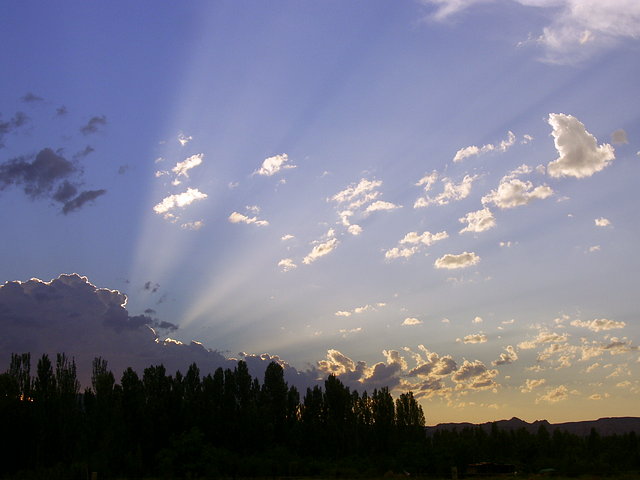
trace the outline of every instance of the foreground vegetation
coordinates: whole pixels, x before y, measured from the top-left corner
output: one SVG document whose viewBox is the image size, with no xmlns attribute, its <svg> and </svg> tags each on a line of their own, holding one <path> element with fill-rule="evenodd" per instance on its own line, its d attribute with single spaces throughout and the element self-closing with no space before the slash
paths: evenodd
<svg viewBox="0 0 640 480">
<path fill-rule="evenodd" d="M 607 474 L 640 470 L 640 445 L 635 433 L 601 438 L 595 431 L 585 438 L 558 431 L 549 434 L 543 427 L 536 435 L 524 431 L 483 430 L 478 428 L 438 432 L 431 436 L 425 435 L 423 411 L 410 391 L 394 400 L 386 387 L 372 393 L 352 391 L 333 376 L 329 376 L 322 387 L 308 388 L 302 399 L 295 387 L 286 385 L 281 365 L 269 363 L 262 383 L 250 376 L 246 363 L 240 360 L 236 367 L 201 376 L 198 367 L 193 363 L 185 374 L 168 375 L 162 365 L 146 367 L 141 379 L 133 369 L 126 369 L 118 384 L 104 359 L 96 358 L 93 363 L 92 386 L 81 393 L 74 361 L 59 353 L 54 366 L 46 355 L 38 360 L 35 376 L 31 376 L 30 354 L 14 355 L 7 373 L 0 375 L 0 467 L 0 476 L 7 478 L 87 478 L 88 472 L 100 472 L 100 478 L 178 477 L 182 478 L 225 477 L 325 476 L 347 478 L 403 475 L 449 477 L 452 465 L 463 475 L 468 464 L 483 461 L 510 463 L 526 474 L 552 467 L 559 473 L 574 475 L 584 473 Z"/>
</svg>

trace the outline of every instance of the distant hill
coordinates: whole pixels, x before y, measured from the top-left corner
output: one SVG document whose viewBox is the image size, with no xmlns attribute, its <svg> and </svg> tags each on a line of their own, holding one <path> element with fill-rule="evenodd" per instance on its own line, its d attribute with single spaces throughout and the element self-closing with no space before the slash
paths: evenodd
<svg viewBox="0 0 640 480">
<path fill-rule="evenodd" d="M 609 435 L 633 432 L 640 434 L 640 417 L 625 417 L 601 418 L 597 420 L 551 424 L 545 420 L 539 420 L 529 423 L 513 416 L 510 420 L 500 420 L 495 422 L 488 422 L 480 424 L 464 423 L 442 423 L 435 426 L 426 427 L 427 434 L 429 435 L 438 431 L 455 429 L 459 431 L 465 428 L 481 426 L 486 432 L 491 430 L 493 423 L 495 423 L 500 430 L 516 430 L 522 428 L 531 433 L 536 433 L 542 424 L 544 425 L 550 433 L 557 429 L 563 430 L 573 434 L 584 436 L 589 435 L 593 427 L 600 435 Z"/>
</svg>

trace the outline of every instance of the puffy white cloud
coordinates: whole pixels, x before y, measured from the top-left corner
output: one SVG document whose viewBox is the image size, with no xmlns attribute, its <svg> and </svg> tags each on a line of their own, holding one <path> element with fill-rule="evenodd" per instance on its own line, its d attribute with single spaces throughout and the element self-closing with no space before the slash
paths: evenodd
<svg viewBox="0 0 640 480">
<path fill-rule="evenodd" d="M 600 245 L 595 245 L 588 248 L 589 253 L 591 253 L 596 252 L 601 250 L 601 249 Z"/>
<path fill-rule="evenodd" d="M 304 257 L 303 262 L 305 264 L 310 264 L 317 260 L 317 259 L 330 253 L 336 248 L 339 242 L 336 238 L 332 238 L 327 241 L 314 246 L 312 250 L 308 255 Z"/>
<path fill-rule="evenodd" d="M 513 347 L 510 345 L 505 348 L 506 351 L 500 354 L 498 359 L 492 362 L 492 365 L 496 366 L 503 365 L 507 365 L 512 363 L 518 360 L 518 356 Z"/>
<path fill-rule="evenodd" d="M 289 169 L 296 168 L 296 165 L 288 164 L 289 159 L 287 154 L 285 153 L 266 158 L 263 162 L 260 168 L 256 170 L 253 174 L 257 174 L 263 176 L 272 176 L 277 173 L 284 169 Z"/>
<path fill-rule="evenodd" d="M 608 319 L 603 318 L 601 319 L 594 319 L 590 321 L 585 321 L 575 320 L 571 322 L 571 326 L 580 327 L 586 328 L 592 331 L 597 332 L 623 328 L 626 326 L 626 323 L 622 321 L 616 321 Z"/>
<path fill-rule="evenodd" d="M 370 213 L 376 211 L 388 211 L 396 209 L 401 208 L 401 206 L 388 202 L 379 200 L 374 202 L 367 206 L 365 210 L 366 213 Z"/>
<path fill-rule="evenodd" d="M 183 176 L 188 178 L 188 171 L 198 166 L 202 163 L 204 156 L 205 155 L 201 153 L 190 156 L 183 161 L 178 163 L 172 168 L 172 172 L 176 174 L 176 178 L 172 184 L 176 185 L 180 184 L 178 177 Z M 158 172 L 156 172 L 156 177 L 158 176 Z"/>
<path fill-rule="evenodd" d="M 494 151 L 506 152 L 515 142 L 516 138 L 514 133 L 508 130 L 507 138 L 496 145 L 492 144 L 487 144 L 480 147 L 474 145 L 463 148 L 457 151 L 453 159 L 453 162 L 460 162 L 471 156 L 475 156 Z"/>
<path fill-rule="evenodd" d="M 466 268 L 476 264 L 480 261 L 480 257 L 473 252 L 466 252 L 466 251 L 460 254 L 446 254 L 435 261 L 434 266 L 439 269 L 451 269 Z"/>
<path fill-rule="evenodd" d="M 609 144 L 603 144 L 598 147 L 596 138 L 586 130 L 585 126 L 575 117 L 571 115 L 550 113 L 548 122 L 553 128 L 552 134 L 559 157 L 547 165 L 547 171 L 550 176 L 556 177 L 572 176 L 576 178 L 582 178 L 589 177 L 605 168 L 615 159 L 614 148 Z"/>
<path fill-rule="evenodd" d="M 180 227 L 187 230 L 198 230 L 204 226 L 204 222 L 202 220 L 198 220 L 198 221 L 189 222 L 181 224 Z"/>
<path fill-rule="evenodd" d="M 595 225 L 599 227 L 607 227 L 611 225 L 611 223 L 607 218 L 601 217 L 594 220 Z"/>
<path fill-rule="evenodd" d="M 390 249 L 385 252 L 385 258 L 389 260 L 400 258 L 408 258 L 414 255 L 418 251 L 418 247 L 402 248 L 395 247 Z"/>
<path fill-rule="evenodd" d="M 293 235 L 289 234 L 286 234 L 281 237 L 282 242 L 283 241 L 287 241 L 292 239 L 295 238 Z"/>
<path fill-rule="evenodd" d="M 466 384 L 468 388 L 475 390 L 481 390 L 498 387 L 494 379 L 498 375 L 498 370 L 490 370 L 479 360 L 472 361 L 464 360 L 463 364 L 460 367 L 451 377 L 453 381 L 459 384 Z"/>
<path fill-rule="evenodd" d="M 541 402 L 554 403 L 568 399 L 569 395 L 569 391 L 567 387 L 563 385 L 561 385 L 556 388 L 548 390 L 545 394 L 541 395 L 536 399 L 535 403 L 537 404 Z"/>
<path fill-rule="evenodd" d="M 473 182 L 479 177 L 476 175 L 466 175 L 458 184 L 448 178 L 444 178 L 440 181 L 444 184 L 442 192 L 434 197 L 427 196 L 418 198 L 414 204 L 414 208 L 426 207 L 433 204 L 446 205 L 452 201 L 458 201 L 467 197 L 471 191 Z"/>
<path fill-rule="evenodd" d="M 283 272 L 287 272 L 297 268 L 297 266 L 291 258 L 283 258 L 285 259 L 281 259 L 278 263 L 278 267 L 280 267 L 281 268 Z"/>
<path fill-rule="evenodd" d="M 460 223 L 467 223 L 466 227 L 460 230 L 460 233 L 469 232 L 482 232 L 491 229 L 496 225 L 495 218 L 489 208 L 485 207 L 483 209 L 468 213 L 463 217 L 458 219 Z"/>
<path fill-rule="evenodd" d="M 348 226 L 347 231 L 352 235 L 356 236 L 361 234 L 363 230 L 361 226 L 360 228 L 360 225 L 354 224 Z"/>
<path fill-rule="evenodd" d="M 189 188 L 185 192 L 178 194 L 167 196 L 153 208 L 154 212 L 158 214 L 166 214 L 177 208 L 183 208 L 188 206 L 194 202 L 200 200 L 207 198 L 207 194 L 201 192 L 197 189 Z"/>
<path fill-rule="evenodd" d="M 522 393 L 526 393 L 530 392 L 535 389 L 540 387 L 546 383 L 546 379 L 527 379 L 526 378 L 525 383 L 521 388 L 520 390 Z"/>
<path fill-rule="evenodd" d="M 335 316 L 348 317 L 352 315 L 352 312 L 348 311 L 337 311 L 336 313 L 335 311 Z"/>
<path fill-rule="evenodd" d="M 249 217 L 245 215 L 235 211 L 230 214 L 228 218 L 229 222 L 233 223 L 237 223 L 254 224 L 260 226 L 265 226 L 269 225 L 269 222 L 265 220 L 261 220 L 256 217 Z"/>
<path fill-rule="evenodd" d="M 350 202 L 349 208 L 352 209 L 358 208 L 378 197 L 380 193 L 376 189 L 382 185 L 382 181 L 376 180 L 371 181 L 363 178 L 359 182 L 358 184 L 351 184 L 345 189 L 339 192 L 330 199 L 340 204 Z"/>
<path fill-rule="evenodd" d="M 375 304 L 368 304 L 361 306 L 356 307 L 351 310 L 342 310 L 335 313 L 336 316 L 348 317 L 354 314 L 360 314 L 365 313 L 371 311 L 377 311 L 377 308 L 384 308 L 387 304 L 383 302 L 379 302 Z"/>
<path fill-rule="evenodd" d="M 404 326 L 414 326 L 423 324 L 423 321 L 413 317 L 409 317 L 405 318 L 401 325 Z"/>
<path fill-rule="evenodd" d="M 466 344 L 486 343 L 488 339 L 486 335 L 482 333 L 477 333 L 479 334 L 471 334 L 466 336 L 461 339 L 457 339 L 457 341 Z"/>
<path fill-rule="evenodd" d="M 483 323 L 484 320 L 481 317 L 477 316 L 473 319 L 472 323 L 477 324 Z"/>
<path fill-rule="evenodd" d="M 553 194 L 553 190 L 547 185 L 541 185 L 534 187 L 531 181 L 524 181 L 518 178 L 510 178 L 507 176 L 501 180 L 497 189 L 493 190 L 488 194 L 482 197 L 481 201 L 484 204 L 492 203 L 502 209 L 512 208 L 525 205 L 536 199 L 545 199 Z"/>
</svg>

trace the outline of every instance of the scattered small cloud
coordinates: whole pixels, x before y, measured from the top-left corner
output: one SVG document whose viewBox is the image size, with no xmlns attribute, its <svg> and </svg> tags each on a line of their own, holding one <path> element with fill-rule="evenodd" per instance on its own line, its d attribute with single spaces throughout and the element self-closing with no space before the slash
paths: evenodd
<svg viewBox="0 0 640 480">
<path fill-rule="evenodd" d="M 459 343 L 470 344 L 485 343 L 489 340 L 488 339 L 486 335 L 482 333 L 477 333 L 479 334 L 471 334 L 466 336 L 461 339 L 459 338 L 455 340 Z"/>
<path fill-rule="evenodd" d="M 284 169 L 289 169 L 296 168 L 296 165 L 288 164 L 289 159 L 287 154 L 285 153 L 266 158 L 261 165 L 261 167 L 255 171 L 254 170 L 254 175 L 268 176 L 272 176 L 277 173 Z"/>
<path fill-rule="evenodd" d="M 182 176 L 188 178 L 188 171 L 202 164 L 204 155 L 205 154 L 201 153 L 190 156 L 183 161 L 178 163 L 172 168 L 172 172 L 176 174 L 176 180 Z"/>
<path fill-rule="evenodd" d="M 189 222 L 181 224 L 180 227 L 183 229 L 196 231 L 201 229 L 204 225 L 204 223 L 201 219 L 197 221 Z"/>
<path fill-rule="evenodd" d="M 284 258 L 278 262 L 278 267 L 280 267 L 283 272 L 287 272 L 297 268 L 297 266 L 291 258 Z"/>
<path fill-rule="evenodd" d="M 460 254 L 446 254 L 435 261 L 434 266 L 439 269 L 453 269 L 466 268 L 475 265 L 480 261 L 480 257 L 473 252 L 466 252 L 466 251 Z"/>
<path fill-rule="evenodd" d="M 474 156 L 478 156 L 492 151 L 506 152 L 515 143 L 516 137 L 514 133 L 508 130 L 507 138 L 503 140 L 497 145 L 491 144 L 486 144 L 480 147 L 474 145 L 462 148 L 457 151 L 453 159 L 454 163 L 460 162 L 469 157 Z"/>
<path fill-rule="evenodd" d="M 594 220 L 595 225 L 599 227 L 607 227 L 611 226 L 611 222 L 607 218 L 601 217 Z"/>
<path fill-rule="evenodd" d="M 506 347 L 505 351 L 499 355 L 498 359 L 492 362 L 492 365 L 496 366 L 505 365 L 511 364 L 518 360 L 518 356 L 513 346 L 510 345 Z"/>
<path fill-rule="evenodd" d="M 569 399 L 569 390 L 565 385 L 561 385 L 556 388 L 548 390 L 545 394 L 538 396 L 535 402 L 537 404 L 542 402 L 551 403 L 555 403 Z"/>
<path fill-rule="evenodd" d="M 281 237 L 282 242 L 283 241 L 287 241 L 295 238 L 294 235 L 288 234 L 286 234 Z"/>
<path fill-rule="evenodd" d="M 526 378 L 525 383 L 522 387 L 521 385 L 520 391 L 523 393 L 528 393 L 540 387 L 546 383 L 546 379 L 527 379 Z"/>
<path fill-rule="evenodd" d="M 335 249 L 339 243 L 336 238 L 332 238 L 327 241 L 314 246 L 312 250 L 308 255 L 303 258 L 303 263 L 308 265 L 314 262 L 319 258 L 327 255 Z"/>
<path fill-rule="evenodd" d="M 398 246 L 390 249 L 385 252 L 385 257 L 387 260 L 391 260 L 399 258 L 408 258 L 419 252 L 424 247 L 430 246 L 437 242 L 441 241 L 448 238 L 448 233 L 444 231 L 433 234 L 428 231 L 426 231 L 421 234 L 417 232 L 409 232 L 399 241 Z"/>
<path fill-rule="evenodd" d="M 180 146 L 184 146 L 192 140 L 193 140 L 193 137 L 192 136 L 188 136 L 181 132 L 178 136 L 178 142 L 182 145 Z"/>
<path fill-rule="evenodd" d="M 269 221 L 259 219 L 257 216 L 251 217 L 240 213 L 235 211 L 229 215 L 228 219 L 230 223 L 237 223 L 254 224 L 258 226 L 269 226 Z"/>
<path fill-rule="evenodd" d="M 443 191 L 434 197 L 429 196 L 419 197 L 414 204 L 414 208 L 420 208 L 427 207 L 434 204 L 439 205 L 446 205 L 453 201 L 458 201 L 468 197 L 471 192 L 473 182 L 479 177 L 476 175 L 466 175 L 458 184 L 448 178 L 441 179 L 443 186 Z"/>
<path fill-rule="evenodd" d="M 468 213 L 463 217 L 459 218 L 459 223 L 467 223 L 467 226 L 460 231 L 460 233 L 469 232 L 479 233 L 491 229 L 496 225 L 495 218 L 489 208 L 485 207 L 483 209 Z"/>
<path fill-rule="evenodd" d="M 170 195 L 166 197 L 160 202 L 153 207 L 154 212 L 161 215 L 165 215 L 176 209 L 186 207 L 197 201 L 205 199 L 208 197 L 206 193 L 201 192 L 197 189 L 189 188 L 185 192 L 178 194 Z"/>
<path fill-rule="evenodd" d="M 484 320 L 479 316 L 476 316 L 472 321 L 473 324 L 478 324 L 483 323 Z"/>
<path fill-rule="evenodd" d="M 414 326 L 423 324 L 423 321 L 413 317 L 409 317 L 405 318 L 401 325 L 404 326 Z"/>
<path fill-rule="evenodd" d="M 22 98 L 21 96 L 21 101 L 24 103 L 39 103 L 44 101 L 45 100 L 41 97 L 31 92 L 27 92 Z"/>
<path fill-rule="evenodd" d="M 607 330 L 620 329 L 626 327 L 626 323 L 622 321 L 616 321 L 604 318 L 600 319 L 595 319 L 588 321 L 575 320 L 570 323 L 571 326 L 577 327 L 586 328 L 594 332 L 609 331 Z"/>
<path fill-rule="evenodd" d="M 99 129 L 107 124 L 106 116 L 103 115 L 99 116 L 95 116 L 90 119 L 85 125 L 80 128 L 80 132 L 85 135 L 96 133 L 100 130 Z"/>
</svg>

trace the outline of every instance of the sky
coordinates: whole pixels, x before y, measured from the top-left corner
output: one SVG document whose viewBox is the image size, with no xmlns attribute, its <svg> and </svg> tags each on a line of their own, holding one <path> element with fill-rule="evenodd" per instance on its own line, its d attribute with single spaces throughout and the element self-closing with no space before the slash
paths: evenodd
<svg viewBox="0 0 640 480">
<path fill-rule="evenodd" d="M 11 351 L 73 355 L 85 380 L 93 356 L 104 356 L 116 373 L 130 364 L 140 371 L 155 362 L 184 370 L 194 360 L 204 372 L 245 359 L 256 377 L 272 359 L 284 365 L 288 380 L 303 389 L 335 373 L 348 387 L 368 391 L 387 385 L 395 395 L 411 390 L 423 406 L 428 424 L 512 418 L 575 421 L 611 416 L 640 416 L 640 340 L 637 239 L 640 235 L 637 182 L 640 172 L 640 4 L 634 0 L 323 0 L 267 1 L 57 3 L 28 1 L 0 6 L 0 66 L 0 219 L 3 240 L 0 259 L 0 370 L 7 368 Z"/>
</svg>

